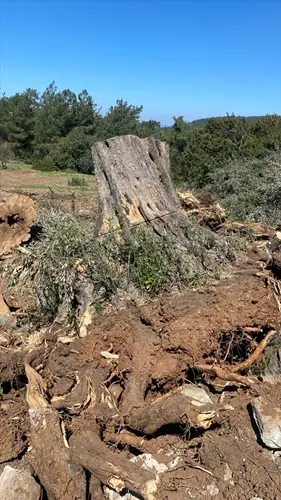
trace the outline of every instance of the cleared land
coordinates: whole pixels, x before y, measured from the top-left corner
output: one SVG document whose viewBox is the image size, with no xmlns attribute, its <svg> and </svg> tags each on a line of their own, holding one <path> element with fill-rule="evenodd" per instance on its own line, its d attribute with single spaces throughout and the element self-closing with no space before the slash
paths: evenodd
<svg viewBox="0 0 281 500">
<path fill-rule="evenodd" d="M 7 170 L 0 170 L 0 190 L 20 193 L 29 195 L 36 200 L 36 202 L 43 206 L 52 206 L 66 210 L 70 210 L 87 217 L 95 215 L 97 207 L 97 193 L 95 175 L 80 174 L 73 172 L 43 172 L 32 169 L 31 165 L 20 163 L 9 163 Z"/>
</svg>

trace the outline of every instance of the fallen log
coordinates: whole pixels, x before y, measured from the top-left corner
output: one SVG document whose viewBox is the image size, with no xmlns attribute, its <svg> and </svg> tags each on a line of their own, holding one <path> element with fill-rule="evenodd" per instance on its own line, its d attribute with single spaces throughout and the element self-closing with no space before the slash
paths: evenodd
<svg viewBox="0 0 281 500">
<path fill-rule="evenodd" d="M 0 255 L 1 255 L 9 251 L 23 242 L 28 241 L 30 234 L 31 227 L 37 218 L 37 214 L 34 202 L 30 197 L 16 194 L 11 195 L 8 193 L 0 192 Z"/>
</svg>

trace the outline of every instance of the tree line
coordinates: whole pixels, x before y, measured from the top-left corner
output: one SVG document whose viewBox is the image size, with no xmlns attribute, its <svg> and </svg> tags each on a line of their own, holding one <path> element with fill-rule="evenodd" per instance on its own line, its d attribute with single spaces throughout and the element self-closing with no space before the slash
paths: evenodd
<svg viewBox="0 0 281 500">
<path fill-rule="evenodd" d="M 77 94 L 68 89 L 60 91 L 53 81 L 40 96 L 35 89 L 29 89 L 11 96 L 2 95 L 0 99 L 0 161 L 3 167 L 9 159 L 13 158 L 33 164 L 34 168 L 45 170 L 70 170 L 86 173 L 93 173 L 93 167 L 90 148 L 94 141 L 106 139 L 117 135 L 132 134 L 142 137 L 151 136 L 170 142 L 172 171 L 175 180 L 200 188 L 205 185 L 213 171 L 230 161 L 242 159 L 262 158 L 272 151 L 279 151 L 281 144 L 281 117 L 277 115 L 269 115 L 262 117 L 238 117 L 233 115 L 188 123 L 183 117 L 174 117 L 174 124 L 170 127 L 164 127 L 156 120 L 145 121 L 141 119 L 143 107 L 132 105 L 121 99 L 104 114 L 85 89 Z"/>
</svg>

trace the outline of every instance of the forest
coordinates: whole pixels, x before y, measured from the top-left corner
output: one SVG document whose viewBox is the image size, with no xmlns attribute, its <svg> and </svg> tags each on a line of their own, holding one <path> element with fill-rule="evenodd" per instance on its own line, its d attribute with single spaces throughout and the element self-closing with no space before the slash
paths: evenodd
<svg viewBox="0 0 281 500">
<path fill-rule="evenodd" d="M 131 134 L 141 137 L 152 136 L 166 141 L 170 144 L 172 176 L 176 182 L 185 183 L 197 189 L 208 185 L 216 171 L 230 162 L 260 159 L 279 151 L 281 143 L 281 117 L 275 114 L 258 117 L 243 117 L 230 114 L 222 117 L 198 120 L 193 122 L 186 122 L 182 116 L 173 117 L 173 125 L 165 128 L 156 120 L 143 121 L 141 117 L 143 106 L 129 104 L 126 100 L 120 99 L 104 114 L 99 106 L 85 89 L 77 94 L 68 89 L 59 90 L 53 81 L 40 96 L 37 90 L 31 88 L 11 96 L 2 95 L 0 101 L 0 161 L 3 169 L 9 160 L 17 159 L 32 164 L 34 169 L 46 171 L 63 170 L 90 173 L 94 171 L 90 148 L 95 141 L 101 140 L 120 135 Z"/>
</svg>

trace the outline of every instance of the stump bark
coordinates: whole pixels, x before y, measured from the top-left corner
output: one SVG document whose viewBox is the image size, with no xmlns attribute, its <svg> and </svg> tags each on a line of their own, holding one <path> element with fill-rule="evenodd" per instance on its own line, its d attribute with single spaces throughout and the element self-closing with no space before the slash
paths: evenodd
<svg viewBox="0 0 281 500">
<path fill-rule="evenodd" d="M 99 202 L 98 220 L 96 232 L 99 237 L 109 232 L 125 231 L 129 229 L 143 224 L 148 225 L 156 233 L 161 236 L 172 234 L 181 240 L 183 244 L 187 243 L 182 227 L 186 224 L 187 217 L 183 213 L 179 199 L 173 188 L 169 172 L 170 168 L 169 149 L 166 143 L 150 138 L 141 138 L 129 135 L 109 139 L 105 141 L 97 142 L 92 148 L 92 154 L 98 188 Z"/>
</svg>

